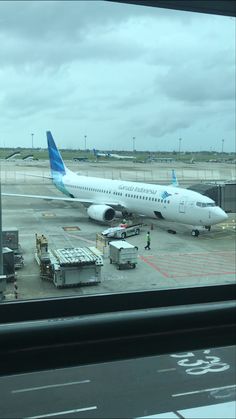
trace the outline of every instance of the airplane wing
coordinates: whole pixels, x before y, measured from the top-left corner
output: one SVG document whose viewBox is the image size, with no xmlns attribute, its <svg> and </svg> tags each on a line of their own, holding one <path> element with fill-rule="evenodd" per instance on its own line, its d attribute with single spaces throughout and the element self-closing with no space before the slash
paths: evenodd
<svg viewBox="0 0 236 419">
<path fill-rule="evenodd" d="M 81 203 L 85 202 L 85 201 L 77 198 L 63 197 L 50 196 L 42 195 L 21 194 L 13 193 L 6 193 L 2 192 L 2 196 L 17 197 L 24 197 L 36 199 L 51 200 L 49 201 L 53 200 L 75 202 L 81 202 Z M 95 202 L 87 200 L 86 201 L 86 202 L 91 203 L 91 204 Z"/>
<path fill-rule="evenodd" d="M 26 173 L 16 172 L 16 175 L 19 175 L 24 177 L 26 176 L 33 177 L 37 177 L 42 178 L 49 179 L 53 180 L 53 177 L 50 175 L 46 175 L 32 174 Z"/>
<path fill-rule="evenodd" d="M 58 201 L 73 202 L 77 202 L 87 206 L 94 204 L 97 205 L 106 205 L 110 206 L 116 210 L 119 211 L 125 210 L 126 208 L 123 204 L 119 204 L 116 202 L 110 202 L 106 201 L 102 202 L 98 202 L 93 200 L 76 198 L 68 197 L 62 197 L 52 196 L 40 195 L 22 194 L 12 193 L 8 193 L 2 192 L 1 196 L 18 197 L 23 197 L 35 199 L 40 199 L 50 201 Z"/>
<path fill-rule="evenodd" d="M 24 172 L 24 176 L 36 177 L 49 179 L 53 180 L 53 177 L 49 175 L 45 175 L 31 174 L 25 174 Z"/>
</svg>

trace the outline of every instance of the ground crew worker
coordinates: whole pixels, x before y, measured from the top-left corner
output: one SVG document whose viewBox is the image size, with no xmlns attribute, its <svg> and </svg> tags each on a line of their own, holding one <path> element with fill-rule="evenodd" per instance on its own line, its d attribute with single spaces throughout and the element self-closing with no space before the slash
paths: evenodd
<svg viewBox="0 0 236 419">
<path fill-rule="evenodd" d="M 148 230 L 146 237 L 147 243 L 145 247 L 145 250 L 148 250 L 146 249 L 150 250 L 150 244 L 151 240 L 150 236 L 150 232 Z"/>
</svg>

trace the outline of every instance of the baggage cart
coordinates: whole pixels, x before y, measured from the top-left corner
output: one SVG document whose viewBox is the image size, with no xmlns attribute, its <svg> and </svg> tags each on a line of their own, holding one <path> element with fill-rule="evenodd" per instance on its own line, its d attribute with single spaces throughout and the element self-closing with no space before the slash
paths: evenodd
<svg viewBox="0 0 236 419">
<path fill-rule="evenodd" d="M 135 268 L 137 263 L 138 247 L 132 245 L 124 240 L 120 240 L 118 241 L 111 241 L 109 244 L 109 253 L 110 261 L 111 265 L 113 263 L 117 264 L 119 270 L 121 266 L 126 267 Z"/>
</svg>

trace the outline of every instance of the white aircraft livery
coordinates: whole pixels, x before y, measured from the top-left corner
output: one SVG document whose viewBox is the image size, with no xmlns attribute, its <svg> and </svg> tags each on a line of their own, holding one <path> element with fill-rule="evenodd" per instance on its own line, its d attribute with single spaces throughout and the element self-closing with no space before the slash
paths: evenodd
<svg viewBox="0 0 236 419">
<path fill-rule="evenodd" d="M 51 172 L 51 178 L 56 188 L 66 195 L 65 197 L 59 197 L 17 194 L 4 193 L 1 195 L 57 200 L 72 201 L 82 203 L 87 209 L 87 213 L 89 217 L 97 221 L 113 221 L 116 211 L 121 211 L 125 214 L 137 214 L 152 218 L 163 219 L 170 221 L 193 226 L 192 235 L 197 237 L 199 234 L 197 227 L 204 227 L 209 230 L 212 225 L 222 222 L 228 218 L 227 214 L 211 199 L 199 193 L 179 187 L 177 179 L 174 171 L 172 171 L 173 181 L 172 185 L 168 186 L 116 180 L 112 180 L 93 177 L 83 176 L 75 173 L 67 168 L 55 143 L 50 131 L 46 131 Z"/>
<path fill-rule="evenodd" d="M 107 152 L 100 152 L 95 149 L 93 149 L 95 157 L 99 158 L 100 157 L 105 157 L 119 159 L 119 160 L 128 159 L 135 160 L 136 158 L 135 156 L 121 155 L 116 154 Z"/>
</svg>

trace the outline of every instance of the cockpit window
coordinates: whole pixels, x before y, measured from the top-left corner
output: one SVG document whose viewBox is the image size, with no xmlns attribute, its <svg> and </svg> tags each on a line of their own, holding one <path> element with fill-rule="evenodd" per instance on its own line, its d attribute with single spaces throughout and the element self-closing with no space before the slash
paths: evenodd
<svg viewBox="0 0 236 419">
<path fill-rule="evenodd" d="M 213 207 L 217 205 L 213 202 L 213 203 L 196 202 L 196 205 L 200 207 Z"/>
</svg>

